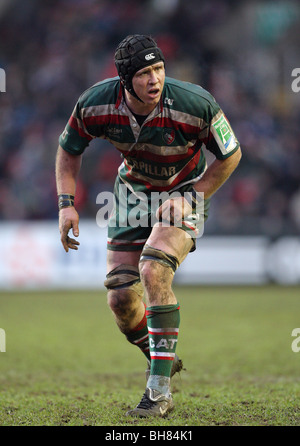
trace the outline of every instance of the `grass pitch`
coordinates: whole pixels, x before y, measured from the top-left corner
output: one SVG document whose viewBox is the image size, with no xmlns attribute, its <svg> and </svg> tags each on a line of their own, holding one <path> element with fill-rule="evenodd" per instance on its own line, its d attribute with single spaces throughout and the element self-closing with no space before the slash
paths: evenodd
<svg viewBox="0 0 300 446">
<path fill-rule="evenodd" d="M 0 298 L 0 327 L 6 331 L 6 352 L 0 352 L 0 425 L 5 426 L 211 426 L 215 425 L 238 426 L 300 426 L 300 353 L 292 351 L 292 330 L 300 326 L 300 287 L 176 287 L 175 291 L 181 306 L 181 321 L 177 353 L 183 359 L 186 370 L 172 379 L 172 390 L 176 408 L 167 418 L 150 420 L 128 419 L 124 413 L 138 403 L 144 391 L 146 362 L 143 355 L 126 341 L 116 327 L 112 316 L 107 306 L 105 293 L 96 291 L 1 293 Z"/>
</svg>

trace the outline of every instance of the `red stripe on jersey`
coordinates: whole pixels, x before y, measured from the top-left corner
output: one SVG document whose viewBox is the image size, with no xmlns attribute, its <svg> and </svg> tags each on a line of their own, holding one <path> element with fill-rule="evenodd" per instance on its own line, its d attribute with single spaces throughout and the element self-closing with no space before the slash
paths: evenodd
<svg viewBox="0 0 300 446">
<path fill-rule="evenodd" d="M 121 83 L 120 81 L 119 87 L 119 91 L 117 100 L 115 106 L 115 107 L 117 110 L 120 105 L 122 100 L 123 94 L 121 84 Z"/>
<path fill-rule="evenodd" d="M 158 192 L 170 190 L 184 180 L 189 173 L 193 171 L 196 167 L 200 158 L 201 150 L 195 154 L 195 155 L 187 164 L 176 177 L 173 182 L 166 186 L 153 186 L 149 181 L 140 179 L 135 177 L 131 172 L 133 168 L 124 162 L 125 166 L 129 169 L 126 173 L 126 177 L 134 182 L 142 184 L 149 190 L 153 189 Z M 144 173 L 143 176 L 147 176 Z"/>
<path fill-rule="evenodd" d="M 176 182 L 175 180 L 172 184 L 172 188 L 173 187 L 178 184 L 186 178 L 189 174 L 191 172 L 196 168 L 200 158 L 201 151 L 200 151 L 195 154 L 195 155 L 187 164 L 182 170 L 178 176 L 177 175 Z"/>
<path fill-rule="evenodd" d="M 102 115 L 85 117 L 84 120 L 85 124 L 88 126 L 103 125 L 107 124 L 124 125 L 130 125 L 130 122 L 128 116 L 122 116 L 110 114 L 106 115 Z"/>
<path fill-rule="evenodd" d="M 158 118 L 154 118 L 150 121 L 145 123 L 144 126 L 147 127 L 164 127 L 173 128 L 177 130 L 181 130 L 184 132 L 189 133 L 193 133 L 197 135 L 198 135 L 201 130 L 199 127 L 195 126 L 182 122 L 178 121 L 168 118 L 160 117 L 156 117 Z"/>
<path fill-rule="evenodd" d="M 82 130 L 78 125 L 77 119 L 72 116 L 71 116 L 68 122 L 69 126 L 77 132 L 79 136 L 83 137 L 89 140 L 89 141 L 93 139 L 93 138 Z"/>
<path fill-rule="evenodd" d="M 170 163 L 174 162 L 175 163 L 179 161 L 177 160 L 183 160 L 190 157 L 197 151 L 198 147 L 197 148 L 198 143 L 196 143 L 188 149 L 186 153 L 182 154 L 182 153 L 171 155 L 159 155 L 147 150 L 147 149 L 143 150 L 142 153 L 138 151 L 137 150 L 134 154 L 136 160 L 139 161 L 139 154 L 142 158 L 142 160 L 146 159 L 151 161 L 155 161 L 159 163 Z M 132 155 L 132 152 L 128 152 L 129 155 Z"/>
</svg>

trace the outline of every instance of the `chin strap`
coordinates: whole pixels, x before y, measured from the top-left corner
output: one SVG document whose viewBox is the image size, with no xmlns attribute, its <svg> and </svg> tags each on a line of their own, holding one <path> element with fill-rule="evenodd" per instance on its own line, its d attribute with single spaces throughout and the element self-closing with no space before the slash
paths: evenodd
<svg viewBox="0 0 300 446">
<path fill-rule="evenodd" d="M 123 97 L 124 95 L 124 89 L 125 89 L 134 97 L 142 103 L 144 103 L 144 101 L 143 101 L 138 97 L 133 88 L 133 86 L 132 86 L 128 88 L 124 86 L 124 82 L 121 78 L 121 83 L 123 91 Z"/>
</svg>

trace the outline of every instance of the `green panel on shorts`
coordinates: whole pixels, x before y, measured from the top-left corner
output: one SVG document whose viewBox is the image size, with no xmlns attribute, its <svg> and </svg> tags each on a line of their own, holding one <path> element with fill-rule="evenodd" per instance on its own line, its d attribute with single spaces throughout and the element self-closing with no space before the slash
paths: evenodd
<svg viewBox="0 0 300 446">
<path fill-rule="evenodd" d="M 118 176 L 116 180 L 114 189 L 115 205 L 111 216 L 109 220 L 107 249 L 114 251 L 137 251 L 142 249 L 150 235 L 154 224 L 157 220 L 155 216 L 155 212 L 157 208 L 161 203 L 156 200 L 156 197 L 162 197 L 162 193 L 155 195 L 153 192 L 148 194 L 142 193 L 138 196 L 142 199 L 140 201 L 136 195 L 132 194 Z M 201 237 L 204 223 L 208 217 L 209 204 L 210 200 L 204 200 L 203 213 L 203 218 L 199 221 L 191 216 L 191 218 L 186 218 L 180 228 L 190 234 L 193 239 L 197 238 L 195 228 L 196 226 Z M 173 192 L 173 194 L 183 195 L 183 193 L 191 191 L 192 185 L 188 184 Z M 151 201 L 150 197 L 155 197 L 155 199 Z"/>
</svg>

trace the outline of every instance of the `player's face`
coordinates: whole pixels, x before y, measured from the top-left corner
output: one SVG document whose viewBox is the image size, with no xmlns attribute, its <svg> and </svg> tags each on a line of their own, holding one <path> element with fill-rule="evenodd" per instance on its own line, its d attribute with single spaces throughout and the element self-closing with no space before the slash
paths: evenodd
<svg viewBox="0 0 300 446">
<path fill-rule="evenodd" d="M 151 106 L 156 106 L 160 99 L 162 92 L 164 84 L 165 78 L 165 71 L 163 62 L 159 62 L 148 67 L 142 69 L 137 72 L 133 77 L 132 82 L 134 90 L 137 95 L 146 105 Z"/>
</svg>

